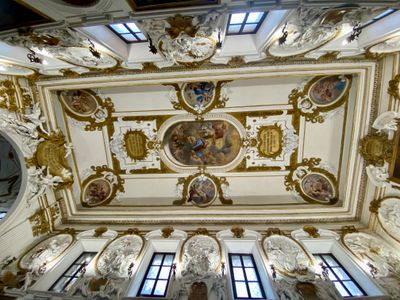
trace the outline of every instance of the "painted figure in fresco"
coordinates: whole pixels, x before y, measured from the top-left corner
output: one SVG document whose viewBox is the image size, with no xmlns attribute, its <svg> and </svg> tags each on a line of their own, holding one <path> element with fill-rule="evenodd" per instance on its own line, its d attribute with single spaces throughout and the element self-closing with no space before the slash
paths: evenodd
<svg viewBox="0 0 400 300">
<path fill-rule="evenodd" d="M 304 178 L 302 183 L 305 194 L 311 197 L 312 198 L 323 201 L 328 201 L 334 197 L 333 192 L 333 188 L 329 181 L 327 179 L 320 175 L 316 174 L 311 174 L 313 175 L 309 175 Z"/>
<path fill-rule="evenodd" d="M 79 114 L 81 114 L 86 115 L 91 113 L 95 110 L 97 105 L 95 100 L 89 95 L 79 90 L 75 91 L 71 91 L 67 93 L 64 97 L 67 104 L 70 109 Z"/>
<path fill-rule="evenodd" d="M 185 99 L 191 106 L 196 107 L 201 107 L 205 106 L 212 101 L 214 89 L 214 85 L 212 83 L 208 82 L 197 82 L 195 83 L 190 83 L 186 85 L 184 96 L 185 94 Z"/>
<path fill-rule="evenodd" d="M 100 180 L 96 180 L 90 183 L 86 191 L 86 200 L 88 204 L 93 204 L 91 205 L 97 204 L 105 200 L 108 196 L 110 192 L 110 188 L 109 184 L 105 181 L 101 179 Z"/>
<path fill-rule="evenodd" d="M 186 165 L 223 165 L 228 163 L 236 156 L 240 149 L 239 142 L 240 139 L 238 133 L 232 128 L 233 126 L 222 121 L 207 121 L 205 122 L 185 122 L 181 123 L 174 128 L 171 133 L 169 143 L 171 153 L 177 161 Z"/>
<path fill-rule="evenodd" d="M 190 185 L 189 192 L 188 202 L 193 202 L 200 205 L 210 203 L 208 202 L 212 201 L 215 195 L 215 188 L 212 182 L 208 179 L 204 180 L 197 179 Z"/>
<path fill-rule="evenodd" d="M 319 81 L 312 87 L 311 94 L 312 99 L 318 104 L 324 105 L 329 104 L 337 99 L 342 93 L 346 87 L 346 81 L 344 78 L 342 79 L 338 76 L 333 76 L 324 78 Z"/>
</svg>

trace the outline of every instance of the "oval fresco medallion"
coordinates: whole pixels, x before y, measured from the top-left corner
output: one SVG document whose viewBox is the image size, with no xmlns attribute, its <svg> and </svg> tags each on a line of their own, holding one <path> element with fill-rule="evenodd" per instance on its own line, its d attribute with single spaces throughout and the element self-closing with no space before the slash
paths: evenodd
<svg viewBox="0 0 400 300">
<path fill-rule="evenodd" d="M 214 120 L 210 121 L 184 121 L 173 124 L 166 132 L 163 139 L 167 155 L 171 157 L 175 164 L 182 166 L 188 167 L 205 165 L 212 166 L 225 166 L 232 162 L 239 154 L 241 147 L 241 137 L 236 127 L 229 122 L 220 120 Z"/>
<path fill-rule="evenodd" d="M 60 93 L 62 101 L 68 110 L 69 110 L 74 114 L 84 117 L 88 117 L 92 115 L 97 109 L 98 103 L 96 99 L 93 95 L 86 91 L 82 90 L 71 90 L 67 91 L 63 91 Z"/>
<path fill-rule="evenodd" d="M 313 200 L 324 203 L 329 202 L 336 197 L 335 188 L 331 181 L 325 176 L 321 174 L 317 173 L 311 173 L 304 176 L 301 182 L 301 189 L 304 194 Z"/>
<path fill-rule="evenodd" d="M 309 98 L 318 106 L 327 106 L 331 105 L 342 98 L 346 91 L 349 84 L 349 80 L 343 76 L 336 75 L 324 77 L 320 79 L 312 84 L 309 90 Z"/>
<path fill-rule="evenodd" d="M 83 190 L 83 202 L 89 206 L 94 206 L 99 205 L 99 204 L 108 200 L 112 193 L 112 187 L 110 183 L 111 182 L 109 182 L 103 178 L 97 178 L 87 183 Z"/>
<path fill-rule="evenodd" d="M 187 105 L 196 110 L 207 107 L 214 99 L 215 91 L 215 85 L 211 82 L 194 82 L 185 84 L 182 94 L 183 98 Z"/>
<path fill-rule="evenodd" d="M 210 178 L 206 177 L 201 177 L 201 176 L 194 179 L 189 183 L 188 190 L 188 201 L 197 206 L 201 207 L 205 207 L 210 205 L 216 199 L 217 193 L 217 189 L 215 184 Z"/>
<path fill-rule="evenodd" d="M 96 267 L 100 274 L 105 276 L 118 277 L 128 277 L 128 268 L 131 263 L 134 262 L 140 253 L 143 247 L 143 240 L 140 236 L 128 234 L 118 237 L 109 243 L 104 249 L 99 256 L 96 262 Z"/>
<path fill-rule="evenodd" d="M 20 260 L 18 264 L 19 268 L 29 270 L 34 266 L 40 266 L 44 263 L 48 264 L 57 258 L 72 244 L 73 240 L 73 236 L 69 234 L 60 234 L 55 236 L 50 237 L 42 241 L 37 244 L 26 253 L 23 256 Z"/>
</svg>

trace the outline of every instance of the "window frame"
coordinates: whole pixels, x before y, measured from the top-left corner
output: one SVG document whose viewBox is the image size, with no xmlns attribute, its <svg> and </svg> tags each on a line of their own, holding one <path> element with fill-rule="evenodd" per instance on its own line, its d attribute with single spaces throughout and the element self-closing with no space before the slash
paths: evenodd
<svg viewBox="0 0 400 300">
<path fill-rule="evenodd" d="M 249 17 L 250 13 L 257 12 L 262 12 L 260 11 L 252 11 L 248 12 L 242 12 L 246 14 L 242 23 L 236 24 L 230 24 L 232 16 L 232 14 L 237 14 L 235 13 L 230 13 L 229 15 L 228 22 L 226 28 L 226 36 L 242 35 L 257 34 L 258 31 L 265 19 L 268 14 L 268 11 L 262 11 L 263 15 L 259 21 L 257 22 L 253 22 L 247 23 L 248 15 Z M 232 25 L 239 25 L 241 26 L 238 32 L 234 33 L 229 33 L 229 27 Z M 251 25 L 253 24 L 257 24 L 256 28 L 252 31 L 248 32 L 243 32 L 244 27 L 247 25 Z M 239 13 L 241 13 L 240 12 L 236 12 Z"/>
<path fill-rule="evenodd" d="M 78 279 L 83 268 L 86 268 L 93 260 L 96 256 L 98 252 L 88 251 L 84 251 L 75 259 L 73 263 L 69 265 L 69 266 L 56 281 L 52 284 L 48 290 L 48 291 L 53 292 L 61 293 L 65 293 L 69 290 L 65 290 L 65 289 L 75 277 L 76 278 Z M 59 291 L 54 290 L 54 288 L 63 277 L 68 278 L 70 278 L 64 283 L 63 288 Z M 86 259 L 81 262 L 83 263 L 77 264 L 77 263 L 82 257 L 88 255 L 88 254 L 92 256 L 89 262 L 86 261 Z M 73 274 L 67 276 L 66 273 L 68 273 L 71 268 L 76 265 L 80 266 L 76 270 Z"/>
<path fill-rule="evenodd" d="M 331 253 L 313 253 L 314 258 L 318 257 L 324 264 L 328 269 L 328 272 L 333 275 L 336 279 L 337 280 L 331 281 L 333 280 L 329 279 L 332 283 L 337 282 L 339 282 L 349 295 L 349 296 L 340 296 L 345 299 L 350 298 L 367 297 L 368 295 L 365 291 L 351 275 L 344 267 L 336 257 Z M 328 256 L 336 262 L 337 266 L 341 268 L 350 280 L 343 280 L 339 278 L 333 270 L 334 266 L 329 265 L 323 256 L 323 255 Z M 364 294 L 362 295 L 353 295 L 352 293 L 346 286 L 343 282 L 347 282 L 345 281 L 350 281 L 355 284 L 355 286 Z"/>
<path fill-rule="evenodd" d="M 137 293 L 136 297 L 160 298 L 164 298 L 167 296 L 170 283 L 171 276 L 173 269 L 174 262 L 176 254 L 177 253 L 171 252 L 153 252 L 153 254 L 150 260 L 143 278 Z M 167 282 L 166 288 L 163 295 L 154 295 L 154 293 L 157 283 L 160 279 L 159 278 L 161 270 L 164 265 L 163 265 L 166 255 L 171 255 L 173 256 L 168 277 Z M 142 290 L 145 283 L 147 279 L 152 279 L 154 278 L 148 278 L 148 274 L 152 266 L 156 266 L 158 265 L 153 265 L 153 261 L 156 255 L 158 255 L 162 254 L 163 258 L 160 265 L 159 264 L 160 268 L 158 271 L 153 288 L 151 294 L 148 295 L 142 294 Z"/>
<path fill-rule="evenodd" d="M 132 31 L 130 27 L 126 25 L 128 24 L 126 23 L 113 23 L 115 24 L 110 24 L 105 26 L 109 29 L 122 40 L 126 43 L 131 44 L 140 43 L 144 43 L 149 42 L 145 33 L 141 31 L 140 32 L 136 32 Z M 111 25 L 115 25 L 116 24 L 120 24 L 124 26 L 129 32 L 126 34 L 132 34 L 136 39 L 136 41 L 130 41 L 125 39 L 122 34 L 117 32 Z M 137 36 L 138 33 L 142 33 L 146 38 L 147 39 L 143 40 Z M 136 22 L 132 21 L 127 23 L 135 23 L 136 27 L 137 26 Z"/>
<path fill-rule="evenodd" d="M 259 272 L 252 253 L 228 253 L 229 264 L 229 268 L 233 292 L 234 299 L 267 299 L 266 296 L 262 282 L 260 277 Z M 247 277 L 245 270 L 245 269 L 242 256 L 248 256 L 251 258 L 254 270 L 255 270 L 257 281 L 249 281 L 252 282 L 257 282 L 260 288 L 262 296 L 262 298 L 252 298 L 251 295 Z M 236 255 L 240 257 L 241 262 L 242 266 L 240 267 L 243 271 L 244 277 L 245 280 L 236 280 L 234 276 L 232 258 L 235 254 Z M 236 287 L 235 282 L 238 282 L 236 281 L 243 282 L 244 282 L 246 286 L 248 297 L 246 298 L 242 297 L 238 297 L 236 290 Z M 237 268 L 236 265 L 235 268 Z"/>
</svg>

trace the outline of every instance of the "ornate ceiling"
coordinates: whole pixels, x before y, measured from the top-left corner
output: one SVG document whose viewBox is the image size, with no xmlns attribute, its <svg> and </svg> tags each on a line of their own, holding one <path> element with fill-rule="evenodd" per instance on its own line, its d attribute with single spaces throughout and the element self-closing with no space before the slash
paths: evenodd
<svg viewBox="0 0 400 300">
<path fill-rule="evenodd" d="M 229 14 L 239 8 L 248 9 L 246 0 L 237 4 L 215 3 L 197 8 L 163 9 L 150 12 L 145 0 L 121 4 L 100 0 L 79 8 L 85 17 L 76 17 L 77 5 L 66 1 L 54 1 L 45 9 L 40 0 L 36 7 L 59 22 L 46 25 L 1 32 L 0 72 L 4 82 L 11 79 L 16 89 L 5 92 L 0 104 L 9 111 L 2 116 L 6 128 L 24 128 L 23 132 L 28 170 L 35 195 L 42 193 L 49 187 L 56 187 L 55 195 L 65 223 L 173 223 L 343 222 L 358 221 L 367 207 L 363 202 L 368 190 L 368 180 L 377 169 L 365 169 L 364 160 L 359 151 L 359 141 L 371 131 L 371 126 L 382 109 L 380 101 L 389 98 L 387 83 L 398 71 L 399 31 L 398 10 L 364 29 L 362 33 L 353 39 L 357 28 L 388 9 L 389 4 L 334 7 L 291 6 L 283 0 L 284 10 L 271 7 L 257 33 L 252 35 L 224 35 Z M 113 34 L 105 25 L 134 19 L 150 43 L 127 44 Z M 113 17 L 113 22 L 95 18 L 95 8 Z M 17 108 L 13 110 L 14 93 L 27 101 L 16 101 Z M 257 6 L 250 10 L 268 11 L 267 7 Z M 33 61 L 23 64 L 28 53 Z M 132 7 L 138 8 L 132 17 Z"/>
</svg>

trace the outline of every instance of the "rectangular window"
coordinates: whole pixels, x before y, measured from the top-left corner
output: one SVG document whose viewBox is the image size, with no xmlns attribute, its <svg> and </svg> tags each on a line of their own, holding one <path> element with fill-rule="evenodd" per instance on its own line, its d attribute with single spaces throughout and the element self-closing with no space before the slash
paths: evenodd
<svg viewBox="0 0 400 300">
<path fill-rule="evenodd" d="M 74 282 L 78 279 L 81 274 L 82 269 L 86 267 L 92 260 L 96 256 L 97 252 L 83 252 L 75 261 L 64 273 L 52 286 L 50 289 L 50 291 L 60 292 L 59 293 L 67 292 Z"/>
<path fill-rule="evenodd" d="M 263 290 L 258 272 L 252 254 L 229 254 L 229 260 L 232 282 L 234 294 L 234 299 L 265 299 L 265 295 Z"/>
<path fill-rule="evenodd" d="M 138 296 L 153 297 L 165 297 L 166 295 L 173 264 L 175 253 L 154 253 L 150 264 L 148 268 L 144 279 L 139 290 Z"/>
<path fill-rule="evenodd" d="M 362 289 L 332 254 L 313 254 L 313 255 L 319 264 L 323 263 L 323 265 L 327 267 L 328 275 L 329 278 L 333 283 L 343 298 L 355 297 L 366 296 L 366 293 Z"/>
<path fill-rule="evenodd" d="M 227 35 L 253 34 L 255 34 L 258 30 L 266 16 L 267 12 L 248 12 L 246 13 L 238 13 L 230 14 L 229 18 L 227 31 Z"/>
<path fill-rule="evenodd" d="M 128 23 L 124 23 L 114 24 L 108 25 L 108 29 L 109 28 L 117 35 L 126 42 L 129 43 L 146 42 L 147 40 L 146 36 L 144 34 L 133 21 Z"/>
</svg>

